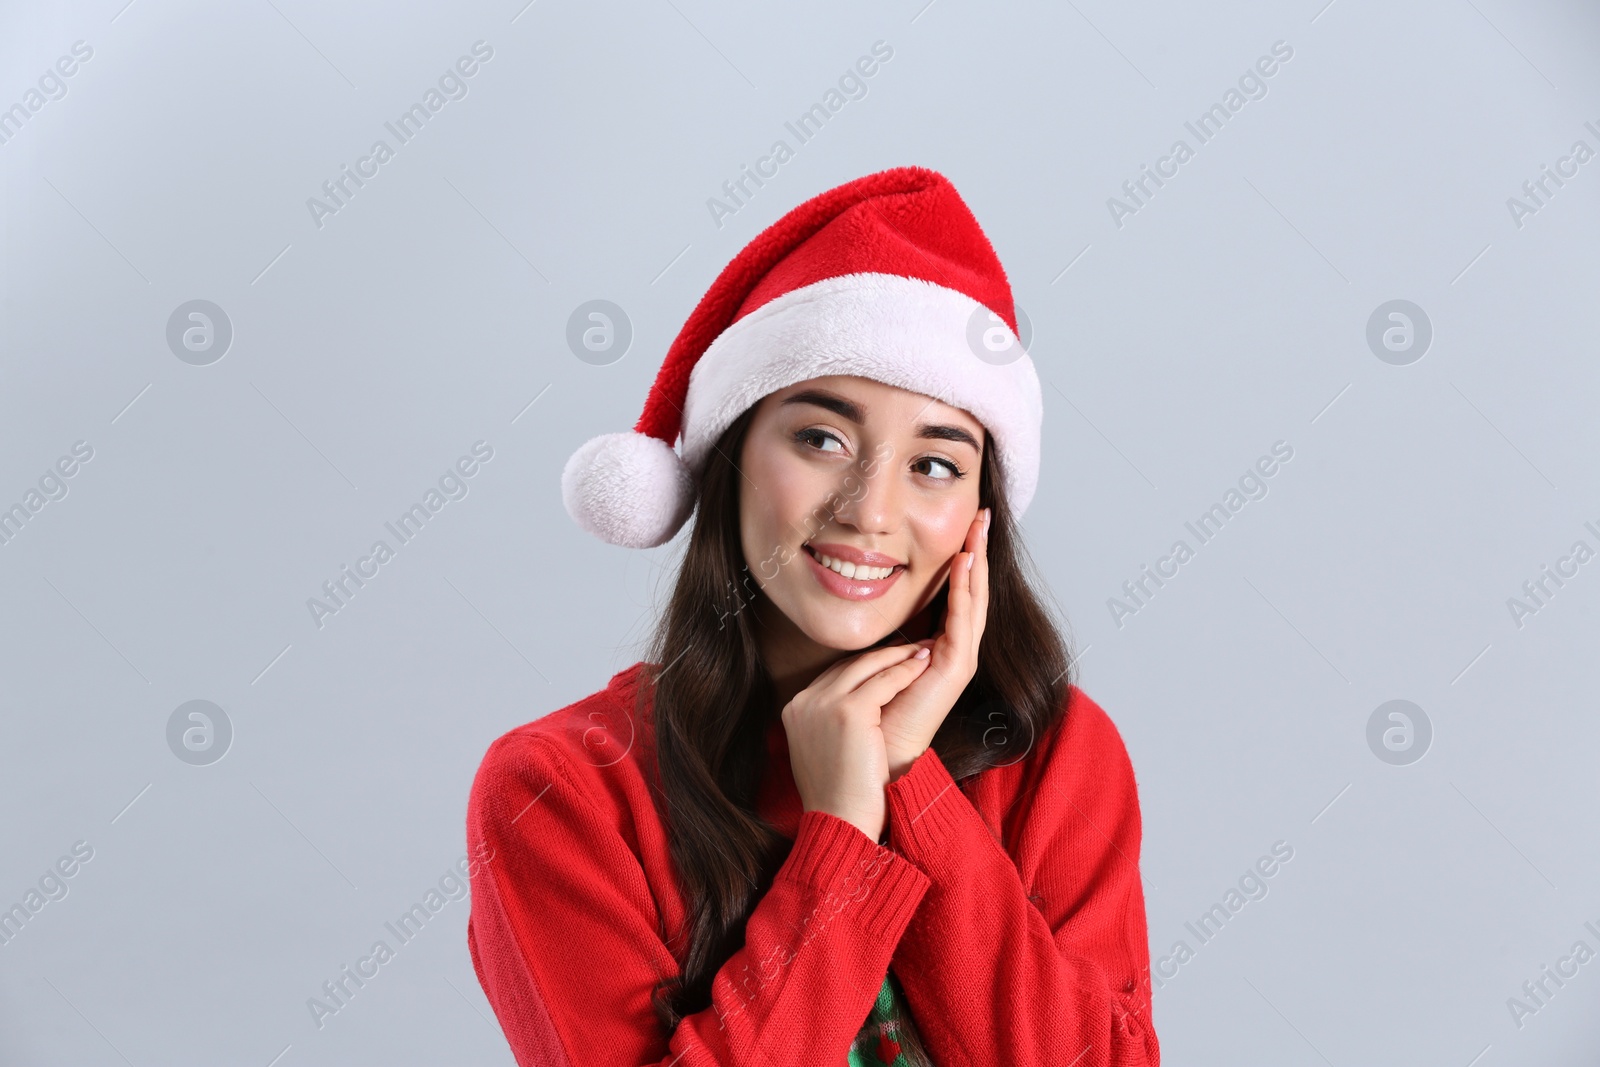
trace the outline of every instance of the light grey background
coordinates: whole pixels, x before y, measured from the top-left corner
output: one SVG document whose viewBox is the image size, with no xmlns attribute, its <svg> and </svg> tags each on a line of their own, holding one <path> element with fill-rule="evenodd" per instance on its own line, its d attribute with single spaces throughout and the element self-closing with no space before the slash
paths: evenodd
<svg viewBox="0 0 1600 1067">
<path fill-rule="evenodd" d="M 1519 226 L 1506 202 L 1581 139 L 1600 151 L 1600 15 L 1575 0 L 989 6 L 950 0 L 764 7 L 695 1 L 408 4 L 9 3 L 0 19 L 0 108 L 16 103 L 80 39 L 94 55 L 0 147 L 4 229 L 0 505 L 11 507 L 79 440 L 94 454 L 1 551 L 0 907 L 16 903 L 77 840 L 95 853 L 0 953 L 0 1059 L 9 1064 L 511 1064 L 466 952 L 467 901 L 452 901 L 320 1030 L 306 1004 L 463 856 L 467 787 L 492 738 L 595 690 L 638 654 L 682 541 L 642 553 L 603 545 L 578 531 L 559 503 L 561 464 L 588 436 L 630 428 L 667 345 L 717 271 L 759 230 L 806 197 L 870 171 L 915 162 L 949 175 L 993 239 L 1034 329 L 1033 355 L 1045 385 L 1044 470 L 1025 532 L 1076 637 L 1084 686 L 1123 730 L 1139 778 L 1152 961 L 1185 939 L 1196 953 L 1155 991 L 1154 1016 L 1167 1064 L 1527 1065 L 1590 1062 L 1600 1053 L 1600 961 L 1590 961 L 1519 1028 L 1506 1002 L 1600 923 L 1595 683 L 1600 562 L 1590 561 L 1519 627 L 1507 602 L 1600 524 L 1595 407 L 1600 160 L 1592 160 Z M 318 627 L 306 605 L 480 439 L 494 457 L 346 606 Z M 312 198 L 480 39 L 494 56 L 336 215 L 312 221 Z M 591 298 L 624 307 L 635 337 L 620 361 L 594 367 L 567 349 L 567 317 Z M 195 298 L 220 305 L 235 333 L 223 359 L 194 367 L 167 347 L 168 316 Z M 1391 366 L 1366 344 L 1368 316 L 1395 298 L 1424 308 L 1435 336 L 1420 361 Z M 1415 701 L 1434 729 L 1424 759 L 1395 767 L 1367 746 L 1368 717 L 1389 699 Z M 193 767 L 167 747 L 168 717 L 197 698 L 223 707 L 234 733 L 223 760 Z M 784 130 L 880 39 L 894 55 L 807 145 Z M 1184 530 L 1280 440 L 1294 455 L 1206 546 Z M 1295 854 L 1206 945 L 1186 929 L 1279 840 Z M 1185 130 L 1279 40 L 1294 53 L 1209 144 Z M 796 156 L 719 229 L 706 202 L 782 137 Z M 1106 202 L 1181 137 L 1196 155 L 1119 228 Z M 1106 603 L 1182 537 L 1196 556 L 1120 627 Z"/>
</svg>

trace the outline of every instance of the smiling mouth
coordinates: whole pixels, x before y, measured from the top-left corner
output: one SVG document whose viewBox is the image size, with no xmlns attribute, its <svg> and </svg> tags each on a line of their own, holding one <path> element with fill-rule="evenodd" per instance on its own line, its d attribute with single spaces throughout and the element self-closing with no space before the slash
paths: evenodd
<svg viewBox="0 0 1600 1067">
<path fill-rule="evenodd" d="M 906 564 L 897 564 L 891 567 L 874 567 L 854 564 L 847 561 L 838 560 L 819 552 L 808 543 L 802 546 L 807 553 L 823 567 L 848 580 L 862 582 L 874 582 L 886 579 L 905 569 Z"/>
</svg>

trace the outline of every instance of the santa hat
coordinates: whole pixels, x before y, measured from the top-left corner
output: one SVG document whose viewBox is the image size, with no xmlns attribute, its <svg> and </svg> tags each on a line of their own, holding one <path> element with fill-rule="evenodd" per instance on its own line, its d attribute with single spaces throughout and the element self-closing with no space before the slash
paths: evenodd
<svg viewBox="0 0 1600 1067">
<path fill-rule="evenodd" d="M 572 454 L 561 475 L 563 504 L 580 527 L 608 543 L 642 549 L 669 541 L 693 512 L 698 477 L 714 442 L 745 409 L 776 390 L 822 375 L 855 375 L 923 394 L 968 412 L 984 425 L 993 439 L 1012 512 L 1022 514 L 1037 485 L 1042 398 L 1034 365 L 1018 339 L 1011 289 L 997 256 L 970 210 L 947 179 L 926 167 L 899 167 L 859 178 L 803 202 L 759 234 L 724 268 L 691 314 L 668 351 L 633 431 L 594 436 Z"/>
</svg>

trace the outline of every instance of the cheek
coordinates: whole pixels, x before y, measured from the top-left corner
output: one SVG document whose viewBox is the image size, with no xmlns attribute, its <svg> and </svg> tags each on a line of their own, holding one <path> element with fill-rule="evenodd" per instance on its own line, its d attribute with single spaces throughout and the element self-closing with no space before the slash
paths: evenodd
<svg viewBox="0 0 1600 1067">
<path fill-rule="evenodd" d="M 772 555 L 776 547 L 790 545 L 803 527 L 802 518 L 811 506 L 814 488 L 802 465 L 761 450 L 751 450 L 742 465 L 741 506 L 741 538 L 752 565 Z"/>
<path fill-rule="evenodd" d="M 918 549 L 929 558 L 942 563 L 963 549 L 967 531 L 976 512 L 975 502 L 964 499 L 931 502 L 917 517 Z"/>
</svg>

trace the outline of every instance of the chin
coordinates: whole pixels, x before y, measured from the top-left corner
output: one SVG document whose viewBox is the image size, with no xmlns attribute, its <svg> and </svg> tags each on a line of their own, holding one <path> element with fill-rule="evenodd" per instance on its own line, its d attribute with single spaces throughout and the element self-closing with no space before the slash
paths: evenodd
<svg viewBox="0 0 1600 1067">
<path fill-rule="evenodd" d="M 844 621 L 840 616 L 849 612 L 835 612 L 821 621 L 819 625 L 803 627 L 804 633 L 820 646 L 843 652 L 853 652 L 867 649 L 893 636 L 904 622 L 888 622 L 899 617 L 890 613 L 880 614 L 874 609 L 866 609 L 871 615 L 861 617 L 862 626 L 856 627 L 840 624 Z"/>
</svg>

